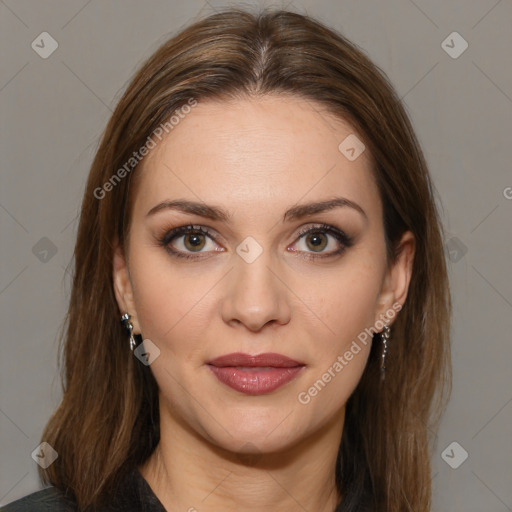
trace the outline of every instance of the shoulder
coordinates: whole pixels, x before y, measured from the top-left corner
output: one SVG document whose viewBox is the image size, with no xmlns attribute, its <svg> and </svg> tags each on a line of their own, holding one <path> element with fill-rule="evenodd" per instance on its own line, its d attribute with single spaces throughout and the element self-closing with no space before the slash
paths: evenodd
<svg viewBox="0 0 512 512">
<path fill-rule="evenodd" d="M 125 473 L 115 491 L 111 493 L 111 498 L 108 504 L 89 508 L 99 512 L 165 512 L 165 509 L 137 468 L 133 468 Z M 78 512 L 78 507 L 75 500 L 61 490 L 56 487 L 50 487 L 28 495 L 1 508 L 0 512 Z"/>
<path fill-rule="evenodd" d="M 0 509 L 0 512 L 74 512 L 77 510 L 75 502 L 71 499 L 65 496 L 64 493 L 55 487 L 51 487 L 35 492 L 8 504 Z"/>
</svg>

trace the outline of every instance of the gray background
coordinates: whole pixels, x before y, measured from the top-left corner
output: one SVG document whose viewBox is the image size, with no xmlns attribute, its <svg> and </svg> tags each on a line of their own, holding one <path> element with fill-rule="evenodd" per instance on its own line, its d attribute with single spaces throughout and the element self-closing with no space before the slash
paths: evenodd
<svg viewBox="0 0 512 512">
<path fill-rule="evenodd" d="M 438 433 L 433 461 L 435 511 L 496 512 L 512 510 L 512 483 L 510 429 L 512 422 L 511 349 L 512 313 L 511 244 L 512 182 L 511 163 L 512 77 L 510 56 L 512 48 L 512 4 L 510 0 L 428 1 L 423 0 L 310 1 L 232 4 L 289 7 L 315 16 L 339 30 L 361 47 L 388 75 L 404 101 L 426 155 L 442 203 L 454 303 L 453 336 L 454 382 L 452 398 Z M 0 392 L 0 506 L 39 488 L 36 467 L 30 453 L 38 446 L 42 428 L 61 397 L 56 358 L 56 338 L 65 313 L 70 287 L 68 266 L 72 256 L 78 210 L 88 170 L 102 130 L 133 72 L 165 39 L 195 18 L 229 5 L 221 2 L 58 0 L 0 0 L 2 73 L 0 81 L 2 172 L 1 176 L 0 213 L 2 264 L 0 278 L 1 323 Z M 59 43 L 55 53 L 43 60 L 30 45 L 45 30 Z M 444 41 L 455 30 L 468 42 L 468 49 L 455 59 L 444 50 L 448 44 L 457 53 L 462 47 L 458 39 Z"/>
</svg>

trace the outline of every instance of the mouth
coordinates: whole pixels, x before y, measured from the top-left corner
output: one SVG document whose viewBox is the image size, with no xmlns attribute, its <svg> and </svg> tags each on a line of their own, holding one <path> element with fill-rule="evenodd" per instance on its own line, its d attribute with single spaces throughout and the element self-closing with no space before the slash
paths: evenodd
<svg viewBox="0 0 512 512">
<path fill-rule="evenodd" d="M 214 359 L 208 362 L 207 365 L 220 382 L 239 392 L 249 395 L 260 395 L 269 393 L 283 386 L 298 376 L 307 365 L 280 354 L 272 353 L 266 353 L 253 356 L 245 353 L 232 353 Z"/>
</svg>

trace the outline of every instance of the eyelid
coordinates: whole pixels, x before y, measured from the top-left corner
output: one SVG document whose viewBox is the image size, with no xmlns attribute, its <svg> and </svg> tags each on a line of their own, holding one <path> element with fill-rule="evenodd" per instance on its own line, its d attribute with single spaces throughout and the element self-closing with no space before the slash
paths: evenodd
<svg viewBox="0 0 512 512">
<path fill-rule="evenodd" d="M 172 228 L 163 229 L 160 233 L 155 235 L 158 246 L 163 247 L 169 255 L 179 258 L 191 260 L 196 260 L 204 258 L 204 255 L 215 251 L 198 252 L 198 253 L 182 251 L 178 249 L 171 248 L 171 242 L 176 239 L 180 238 L 192 232 L 202 233 L 212 240 L 215 244 L 219 245 L 213 232 L 214 230 L 200 224 L 186 224 Z M 223 252 L 224 250 L 217 252 Z"/>
<path fill-rule="evenodd" d="M 220 245 L 217 241 L 218 235 L 211 229 L 205 226 L 197 224 L 187 224 L 168 229 L 163 230 L 163 235 L 157 235 L 159 242 L 163 245 L 169 245 L 173 240 L 194 232 L 203 234 L 208 237 L 214 242 L 218 245 Z"/>
<path fill-rule="evenodd" d="M 333 233 L 337 234 L 341 238 L 345 238 L 348 243 L 351 239 L 343 230 L 332 225 L 324 223 L 312 223 L 315 225 L 308 225 L 307 227 L 301 228 L 297 236 L 300 238 L 304 236 L 309 233 L 317 231 L 324 231 L 332 234 Z"/>
<path fill-rule="evenodd" d="M 171 255 L 191 259 L 195 259 L 204 258 L 206 254 L 218 251 L 192 252 L 186 252 L 170 248 L 170 244 L 173 240 L 194 232 L 202 233 L 211 239 L 215 244 L 220 245 L 216 239 L 218 235 L 211 228 L 198 224 L 186 224 L 170 229 L 163 230 L 163 235 L 157 236 L 159 245 L 163 246 Z M 311 223 L 302 229 L 297 233 L 296 238 L 292 245 L 296 244 L 299 240 L 311 233 L 320 232 L 324 232 L 334 237 L 342 247 L 336 251 L 332 251 L 327 253 L 319 253 L 304 251 L 295 251 L 299 254 L 306 253 L 304 257 L 309 259 L 324 258 L 341 254 L 346 249 L 352 246 L 354 242 L 353 238 L 340 229 L 332 225 L 321 223 Z M 223 250 L 217 252 L 225 252 Z"/>
<path fill-rule="evenodd" d="M 302 228 L 298 235 L 298 240 L 293 245 L 299 240 L 311 233 L 320 232 L 324 232 L 333 237 L 334 237 L 341 246 L 341 248 L 335 251 L 325 252 L 317 252 L 319 253 L 304 251 L 297 251 L 297 253 L 302 255 L 305 258 L 311 259 L 320 258 L 326 258 L 339 255 L 354 244 L 354 238 L 350 236 L 343 230 L 335 226 L 323 223 L 315 223 L 315 225 Z"/>
</svg>

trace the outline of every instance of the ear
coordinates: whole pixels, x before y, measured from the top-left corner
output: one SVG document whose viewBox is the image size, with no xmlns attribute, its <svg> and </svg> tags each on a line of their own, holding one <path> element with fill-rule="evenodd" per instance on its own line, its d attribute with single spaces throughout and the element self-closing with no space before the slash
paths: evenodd
<svg viewBox="0 0 512 512">
<path fill-rule="evenodd" d="M 113 262 L 113 283 L 115 295 L 121 314 L 129 313 L 131 317 L 130 321 L 134 327 L 133 332 L 135 334 L 140 333 L 140 330 L 137 318 L 132 286 L 128 268 L 127 260 L 123 249 L 116 238 L 114 243 Z"/>
<path fill-rule="evenodd" d="M 411 231 L 407 231 L 403 235 L 399 244 L 399 253 L 396 260 L 386 271 L 378 301 L 377 315 L 376 320 L 386 317 L 386 312 L 399 310 L 405 302 L 407 296 L 412 273 L 415 249 L 415 238 Z M 392 321 L 387 324 L 391 325 Z M 399 309 L 396 308 L 399 304 Z"/>
</svg>

